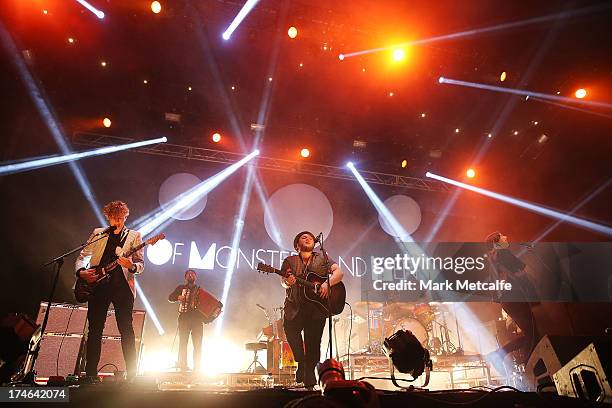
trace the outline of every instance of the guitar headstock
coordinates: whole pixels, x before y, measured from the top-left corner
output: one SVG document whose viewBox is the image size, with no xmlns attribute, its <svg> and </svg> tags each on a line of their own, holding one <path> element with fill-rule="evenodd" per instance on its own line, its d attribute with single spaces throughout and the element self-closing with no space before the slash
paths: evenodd
<svg viewBox="0 0 612 408">
<path fill-rule="evenodd" d="M 165 233 L 162 232 L 162 233 L 156 235 L 150 238 L 145 241 L 148 245 L 153 245 L 159 241 L 165 239 Z"/>
</svg>

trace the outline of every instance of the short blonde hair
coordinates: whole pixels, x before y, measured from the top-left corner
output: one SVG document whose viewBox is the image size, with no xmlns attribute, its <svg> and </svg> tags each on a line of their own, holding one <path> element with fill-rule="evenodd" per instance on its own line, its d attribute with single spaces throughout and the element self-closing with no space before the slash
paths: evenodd
<svg viewBox="0 0 612 408">
<path fill-rule="evenodd" d="M 112 201 L 103 207 L 103 212 L 106 218 L 109 219 L 112 217 L 127 217 L 129 214 L 129 209 L 126 203 L 122 201 Z"/>
</svg>

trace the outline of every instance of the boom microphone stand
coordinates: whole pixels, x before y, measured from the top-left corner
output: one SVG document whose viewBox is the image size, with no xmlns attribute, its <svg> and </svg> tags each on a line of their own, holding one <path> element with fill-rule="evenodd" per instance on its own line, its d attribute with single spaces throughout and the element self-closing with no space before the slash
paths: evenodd
<svg viewBox="0 0 612 408">
<path fill-rule="evenodd" d="M 323 255 L 327 272 L 328 295 L 327 300 L 328 315 L 329 337 L 329 341 L 330 345 L 329 350 L 329 358 L 333 360 L 333 336 L 331 302 L 332 287 L 330 282 L 331 276 L 329 269 L 330 268 L 328 255 L 323 245 L 324 241 L 323 237 L 323 233 L 319 233 L 319 244 L 321 252 Z"/>
<path fill-rule="evenodd" d="M 65 258 L 102 239 L 107 237 L 111 229 L 106 229 L 99 237 L 81 244 L 77 247 L 49 261 L 43 265 L 43 267 L 55 265 L 55 274 L 48 300 L 48 306 L 46 309 L 44 318 L 40 329 L 41 337 L 41 341 L 46 328 L 51 308 L 51 304 L 54 296 L 61 269 Z M 39 355 L 41 342 L 40 340 L 32 351 L 28 349 L 28 353 L 32 352 L 31 358 L 26 359 L 24 370 L 18 377 L 16 383 L 27 384 L 34 384 L 34 373 L 33 369 L 36 361 Z"/>
</svg>

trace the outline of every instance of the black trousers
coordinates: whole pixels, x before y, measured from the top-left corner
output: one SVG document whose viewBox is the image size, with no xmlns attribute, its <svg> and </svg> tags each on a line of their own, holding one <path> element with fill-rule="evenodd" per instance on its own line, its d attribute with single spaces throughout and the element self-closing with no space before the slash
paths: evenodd
<svg viewBox="0 0 612 408">
<path fill-rule="evenodd" d="M 303 377 L 303 383 L 307 387 L 316 385 L 315 369 L 317 364 L 320 360 L 320 354 L 321 338 L 326 322 L 326 318 L 321 318 L 307 307 L 302 306 L 293 320 L 284 319 L 283 325 L 287 339 L 293 353 L 296 362 L 298 362 L 298 369 Z M 302 339 L 302 330 L 305 336 Z"/>
<path fill-rule="evenodd" d="M 194 367 L 194 371 L 198 371 L 201 360 L 201 356 L 203 332 L 203 323 L 202 318 L 198 312 L 194 311 L 181 313 L 178 319 L 179 341 L 179 358 L 178 365 L 180 369 L 187 369 L 188 365 L 187 352 L 187 348 L 190 335 L 191 335 L 194 351 L 193 355 Z"/>
<path fill-rule="evenodd" d="M 122 271 L 118 271 L 118 276 L 114 276 L 109 284 L 98 287 L 95 293 L 88 303 L 88 310 L 87 315 L 89 323 L 89 328 L 86 351 L 86 374 L 92 376 L 97 375 L 97 369 L 100 358 L 102 333 L 104 328 L 110 303 L 113 303 L 117 324 L 121 337 L 121 344 L 128 377 L 136 375 L 136 358 L 135 337 L 133 328 L 132 317 L 134 302 L 134 297 L 126 281 Z"/>
</svg>

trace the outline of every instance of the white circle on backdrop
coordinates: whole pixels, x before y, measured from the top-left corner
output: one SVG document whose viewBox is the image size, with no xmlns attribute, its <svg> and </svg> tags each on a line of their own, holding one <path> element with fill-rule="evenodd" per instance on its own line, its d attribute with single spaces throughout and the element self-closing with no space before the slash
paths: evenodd
<svg viewBox="0 0 612 408">
<path fill-rule="evenodd" d="M 165 180 L 160 187 L 158 196 L 160 205 L 164 210 L 168 210 L 172 205 L 171 201 L 193 187 L 201 183 L 201 180 L 195 175 L 188 173 L 176 173 Z M 201 214 L 205 207 L 207 202 L 207 195 L 204 195 L 197 200 L 192 206 L 176 213 L 172 215 L 172 218 L 179 220 L 190 220 Z"/>
<path fill-rule="evenodd" d="M 395 195 L 388 198 L 384 201 L 384 204 L 402 227 L 408 234 L 414 233 L 420 225 L 422 218 L 421 210 L 419 205 L 415 200 L 408 196 L 404 195 Z M 379 222 L 383 230 L 389 235 L 396 238 L 397 236 L 393 229 L 385 219 L 380 215 L 378 216 Z"/>
<path fill-rule="evenodd" d="M 290 184 L 279 189 L 269 197 L 264 213 L 264 224 L 269 237 L 282 249 L 293 249 L 293 240 L 296 234 L 307 229 L 315 235 L 322 231 L 326 238 L 333 227 L 333 211 L 330 203 L 325 194 L 313 186 L 305 184 Z"/>
<path fill-rule="evenodd" d="M 162 265 L 168 262 L 172 256 L 173 252 L 173 248 L 171 243 L 168 240 L 164 239 L 157 242 L 156 244 L 148 246 L 146 252 L 148 260 L 152 263 L 156 265 Z"/>
</svg>

